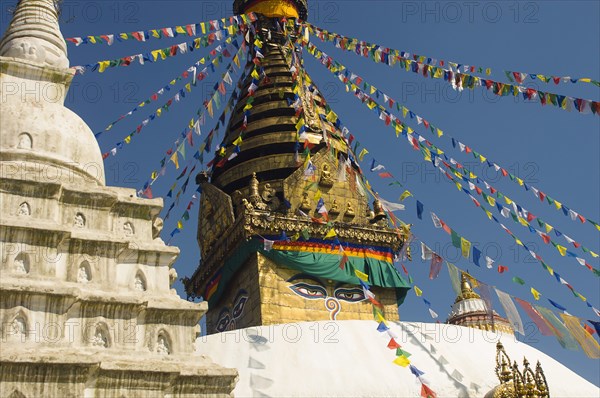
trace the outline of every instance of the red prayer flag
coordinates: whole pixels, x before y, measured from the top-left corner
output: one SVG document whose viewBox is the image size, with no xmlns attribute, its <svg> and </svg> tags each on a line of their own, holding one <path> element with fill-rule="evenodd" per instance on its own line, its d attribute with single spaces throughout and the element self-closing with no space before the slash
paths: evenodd
<svg viewBox="0 0 600 398">
<path fill-rule="evenodd" d="M 508 173 L 505 169 L 501 168 L 501 173 L 504 177 L 508 176 Z"/>
<path fill-rule="evenodd" d="M 345 264 L 346 264 L 348 260 L 348 256 L 344 253 L 340 262 L 339 266 L 343 271 L 345 268 Z"/>
<path fill-rule="evenodd" d="M 501 274 L 507 271 L 508 271 L 508 267 L 500 265 L 498 267 L 498 272 Z"/>
<path fill-rule="evenodd" d="M 437 397 L 436 393 L 427 386 L 424 384 L 422 384 L 421 395 L 422 398 L 437 398 Z"/>
<path fill-rule="evenodd" d="M 527 314 L 536 325 L 540 331 L 541 334 L 547 336 L 553 336 L 554 334 L 551 329 L 542 316 L 535 308 L 533 308 L 531 304 L 516 297 L 514 298 L 517 302 Z"/>
<path fill-rule="evenodd" d="M 584 329 L 591 335 L 593 335 L 595 332 L 595 330 L 588 325 L 586 324 L 584 324 Z"/>
<path fill-rule="evenodd" d="M 540 235 L 542 238 L 544 242 L 544 243 L 549 244 L 551 240 L 550 236 L 544 233 L 541 233 Z"/>
<path fill-rule="evenodd" d="M 401 347 L 395 340 L 394 338 L 391 338 L 387 346 L 389 349 L 394 350 Z"/>
<path fill-rule="evenodd" d="M 546 196 L 542 191 L 539 191 L 539 197 L 542 202 L 543 202 Z"/>
<path fill-rule="evenodd" d="M 378 175 L 382 178 L 393 178 L 393 176 L 388 172 L 383 172 Z"/>
<path fill-rule="evenodd" d="M 408 275 L 408 273 L 407 269 L 406 269 L 404 264 L 401 264 L 402 269 L 405 274 Z"/>
</svg>

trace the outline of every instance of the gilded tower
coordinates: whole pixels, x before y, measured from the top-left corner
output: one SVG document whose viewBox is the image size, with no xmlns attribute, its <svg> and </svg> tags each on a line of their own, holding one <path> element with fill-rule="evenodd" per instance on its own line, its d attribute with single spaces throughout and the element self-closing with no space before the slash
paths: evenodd
<svg viewBox="0 0 600 398">
<path fill-rule="evenodd" d="M 294 18 L 307 19 L 307 1 L 235 0 L 234 13 L 256 12 L 258 21 L 245 37 L 251 48 L 247 68 L 256 70 L 242 82 L 241 93 L 252 92 L 252 102 L 242 97 L 235 106 L 217 157 L 228 162 L 213 162 L 212 168 L 196 177 L 202 191 L 198 225 L 198 238 L 202 259 L 196 271 L 185 283 L 188 295 L 208 300 L 207 331 L 212 333 L 252 326 L 314 320 L 373 319 L 373 310 L 356 272 L 368 275 L 368 283 L 377 297 L 376 303 L 384 312 L 388 320 L 398 320 L 398 307 L 409 288 L 393 265 L 394 257 L 401 252 L 408 237 L 408 230 L 389 227 L 388 216 L 375 196 L 372 209 L 369 188 L 365 184 L 345 131 L 329 116 L 333 113 L 302 66 L 301 57 L 292 42 L 297 36 L 288 22 Z"/>
</svg>

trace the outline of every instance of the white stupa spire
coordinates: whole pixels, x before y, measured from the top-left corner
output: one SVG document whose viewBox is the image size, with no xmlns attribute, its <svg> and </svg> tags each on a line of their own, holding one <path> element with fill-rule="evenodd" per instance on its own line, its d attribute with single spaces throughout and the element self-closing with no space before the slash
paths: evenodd
<svg viewBox="0 0 600 398">
<path fill-rule="evenodd" d="M 17 58 L 53 67 L 66 69 L 69 65 L 66 43 L 59 29 L 57 4 L 55 0 L 20 0 L 17 6 L 11 23 L 0 43 L 0 56 Z"/>
<path fill-rule="evenodd" d="M 105 185 L 104 165 L 98 144 L 90 128 L 79 116 L 63 105 L 75 72 L 69 66 L 65 41 L 59 29 L 57 8 L 54 0 L 20 0 L 17 6 L 11 22 L 0 42 L 0 95 L 2 99 L 0 110 L 0 165 L 9 177 L 44 182 L 49 181 L 82 184 Z"/>
</svg>

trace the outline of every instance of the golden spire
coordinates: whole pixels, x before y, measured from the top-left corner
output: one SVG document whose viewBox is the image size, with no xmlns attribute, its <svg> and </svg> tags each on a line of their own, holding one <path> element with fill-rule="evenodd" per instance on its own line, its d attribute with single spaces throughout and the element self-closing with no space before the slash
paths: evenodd
<svg viewBox="0 0 600 398">
<path fill-rule="evenodd" d="M 523 372 L 520 371 L 516 361 L 510 366 L 511 361 L 506 352 L 500 340 L 497 344 L 496 363 L 495 372 L 501 384 L 485 395 L 485 397 L 500 398 L 527 398 L 531 397 L 540 398 L 549 398 L 549 391 L 546 379 L 540 364 L 538 360 L 535 371 L 530 368 L 529 362 L 525 357 L 523 361 Z"/>
<path fill-rule="evenodd" d="M 470 299 L 480 299 L 480 296 L 475 292 L 473 290 L 469 281 L 473 278 L 467 273 L 462 271 L 461 276 L 461 293 L 456 297 L 455 303 L 465 300 Z"/>
</svg>

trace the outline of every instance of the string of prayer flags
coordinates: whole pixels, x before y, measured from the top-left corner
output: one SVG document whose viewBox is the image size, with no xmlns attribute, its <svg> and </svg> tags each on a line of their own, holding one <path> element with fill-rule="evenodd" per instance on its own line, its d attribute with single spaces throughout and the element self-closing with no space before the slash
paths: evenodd
<svg viewBox="0 0 600 398">
<path fill-rule="evenodd" d="M 304 21 L 303 26 L 307 27 L 310 34 L 317 36 L 322 41 L 326 41 L 333 42 L 336 47 L 344 50 L 351 51 L 366 57 L 370 57 L 377 62 L 393 62 L 393 59 L 401 58 L 417 60 L 432 66 L 438 64 L 442 66 L 446 65 L 457 70 L 469 71 L 475 73 L 484 73 L 489 76 L 492 72 L 491 68 L 486 68 L 463 64 L 450 61 L 440 60 L 430 57 L 392 49 L 369 43 L 328 31 Z"/>
<path fill-rule="evenodd" d="M 157 101 L 160 96 L 171 90 L 171 86 L 173 86 L 183 79 L 187 79 L 191 76 L 194 82 L 191 86 L 196 86 L 197 82 L 205 79 L 209 74 L 209 70 L 206 66 L 198 73 L 197 68 L 204 64 L 209 63 L 223 51 L 227 48 L 222 46 L 218 46 L 214 50 L 214 55 L 211 54 L 200 59 L 171 81 L 165 86 L 158 90 L 145 100 L 141 102 L 134 108 L 128 112 L 122 115 L 117 119 L 111 123 L 102 131 L 95 134 L 96 138 L 105 132 L 109 131 L 119 122 L 136 112 L 141 108 L 153 102 Z M 185 90 L 181 88 L 170 100 L 177 102 L 186 97 L 186 92 L 192 91 L 187 89 L 187 85 Z M 240 47 L 235 39 L 231 44 L 236 48 Z"/>
<path fill-rule="evenodd" d="M 233 109 L 234 102 L 237 98 L 237 87 L 232 93 L 228 102 L 222 114 L 217 123 L 216 127 L 210 131 L 205 139 L 180 175 L 176 180 L 181 180 L 184 176 L 189 168 L 192 168 L 187 173 L 187 177 L 181 188 L 177 193 L 176 198 L 180 195 L 185 192 L 188 183 L 196 167 L 191 165 L 195 162 L 203 163 L 203 154 L 210 151 L 211 144 L 213 137 L 219 129 L 219 125 L 224 123 L 224 118 L 227 113 Z M 192 133 L 193 125 L 205 124 L 205 118 L 201 106 L 196 113 L 200 116 L 197 121 L 192 120 L 186 129 L 182 132 L 181 137 L 185 136 L 189 137 Z M 167 155 L 172 154 L 177 160 L 177 153 L 181 153 L 185 159 L 184 146 L 186 141 L 192 146 L 192 140 L 186 140 L 178 146 L 178 139 L 171 148 L 167 151 Z M 161 160 L 161 173 L 153 172 L 150 180 L 146 182 L 145 186 L 153 185 L 160 176 L 165 174 L 167 163 L 166 157 Z M 176 181 L 166 196 L 172 198 L 173 191 L 177 184 Z M 247 72 L 243 71 L 238 82 L 238 87 L 245 77 Z M 164 219 L 168 219 L 171 210 L 175 203 L 172 204 Z M 175 163 L 176 169 L 179 164 Z M 177 147 L 177 150 L 173 149 Z"/>
<path fill-rule="evenodd" d="M 462 169 L 465 173 L 468 172 L 468 178 L 460 173 L 447 163 L 441 162 L 458 177 L 468 182 L 471 189 L 476 189 L 478 194 L 482 195 L 490 205 L 494 206 L 499 204 L 492 197 L 485 195 L 475 185 L 471 183 L 470 179 L 481 180 L 477 176 L 461 165 L 452 159 L 448 159 L 445 153 L 415 132 L 408 131 L 410 134 L 403 133 L 417 150 L 420 146 L 426 152 L 423 158 L 427 161 L 432 161 L 437 168 L 437 158 L 431 159 L 432 154 L 421 142 L 425 142 L 434 149 L 436 150 L 438 156 L 443 156 L 446 161 L 452 162 Z M 359 78 L 358 76 L 347 69 L 344 65 L 340 64 L 325 54 L 321 56 L 326 60 L 325 64 L 328 65 L 328 69 L 337 76 L 341 76 L 339 71 L 344 70 L 344 76 L 351 76 L 346 84 L 350 84 L 356 96 L 364 102 L 370 103 L 379 106 L 378 112 L 385 113 L 385 109 L 365 93 L 360 90 L 352 81 Z M 515 212 L 520 216 L 513 216 L 513 221 L 517 222 L 531 229 L 532 228 L 527 220 L 531 220 L 536 217 L 532 214 L 491 186 L 484 179 L 484 182 L 492 194 L 496 193 L 499 199 L 501 196 L 508 204 L 512 204 Z M 505 216 L 511 212 L 502 206 L 497 206 L 499 211 Z M 598 275 L 600 275 L 600 271 L 594 269 L 583 261 L 583 265 Z M 479 208 L 480 204 L 476 199 L 472 197 L 468 191 L 465 191 Z M 318 51 L 315 46 L 311 45 L 314 50 L 312 54 L 316 57 L 315 51 Z M 573 255 L 569 254 L 570 257 L 575 257 L 581 265 L 580 259 Z M 458 189 L 462 188 L 458 182 L 455 183 Z M 561 251 L 563 247 L 556 246 L 557 250 Z M 447 177 L 453 180 L 450 174 L 446 173 Z M 592 256 L 598 255 L 588 250 Z M 398 123 L 397 119 L 394 117 L 393 122 Z M 331 67 L 335 66 L 335 72 Z M 577 241 L 574 246 L 578 246 Z M 491 218 L 491 214 L 487 215 Z M 566 247 L 564 250 L 566 255 Z"/>
<path fill-rule="evenodd" d="M 589 78 L 573 78 L 569 76 L 551 76 L 540 74 L 536 74 L 520 72 L 508 71 L 503 71 L 510 82 L 515 82 L 521 84 L 528 79 L 541 81 L 545 83 L 549 83 L 551 82 L 557 85 L 560 83 L 589 83 L 594 85 L 600 88 L 600 82 Z"/>
<path fill-rule="evenodd" d="M 355 274 L 359 277 L 365 296 L 369 298 L 373 306 L 373 310 L 375 321 L 378 322 L 377 330 L 381 333 L 387 333 L 390 338 L 389 342 L 387 344 L 387 348 L 395 351 L 396 358 L 392 362 L 401 367 L 408 367 L 411 372 L 421 384 L 422 388 L 426 393 L 425 397 L 436 397 L 435 392 L 427 386 L 422 377 L 425 373 L 412 364 L 409 358 L 412 354 L 402 348 L 402 346 L 396 341 L 397 335 L 391 329 L 382 312 L 380 303 L 375 298 L 376 296 L 371 292 L 365 282 L 368 282 L 368 276 L 360 271 L 355 270 Z"/>
<path fill-rule="evenodd" d="M 191 52 L 202 47 L 207 47 L 211 45 L 216 41 L 221 41 L 234 36 L 240 34 L 240 30 L 236 29 L 231 34 L 226 30 L 218 30 L 200 38 L 195 39 L 190 42 L 183 42 L 166 48 L 153 50 L 143 54 L 137 54 L 116 59 L 100 61 L 94 64 L 90 64 L 83 66 L 73 66 L 77 74 L 82 74 L 86 71 L 97 71 L 101 73 L 105 72 L 108 68 L 121 67 L 126 67 L 137 61 L 141 65 L 145 65 L 146 62 L 152 63 L 164 60 L 171 57 Z M 213 64 L 217 64 L 216 60 Z"/>
<path fill-rule="evenodd" d="M 78 46 L 82 44 L 105 44 L 112 45 L 115 41 L 119 42 L 131 40 L 136 40 L 139 42 L 144 42 L 152 39 L 171 38 L 181 36 L 185 36 L 194 37 L 201 33 L 203 35 L 209 32 L 225 29 L 228 29 L 233 26 L 248 24 L 257 20 L 256 14 L 251 13 L 232 16 L 225 18 L 192 24 L 182 25 L 148 30 L 114 34 L 106 34 L 89 36 L 65 38 L 65 40 Z"/>
<path fill-rule="evenodd" d="M 342 76 L 340 72 L 343 69 L 347 74 L 351 74 L 344 66 L 335 61 L 327 55 L 321 52 L 313 45 L 309 43 L 304 45 L 308 47 L 308 52 L 314 56 L 336 76 Z M 537 260 L 541 263 L 542 267 L 554 276 L 554 271 L 548 267 L 541 257 L 534 253 L 517 238 L 505 227 L 486 209 L 477 202 L 476 205 L 484 210 L 490 219 L 493 219 L 501 225 L 503 229 L 515 239 L 516 243 L 522 246 Z M 382 113 L 386 112 L 385 109 L 365 93 L 361 91 L 354 83 L 349 82 L 345 83 L 351 87 L 356 97 L 360 99 L 362 103 L 367 103 L 376 104 L 371 109 L 377 108 L 378 112 Z M 566 283 L 564 285 L 596 312 L 595 308 L 587 303 L 585 297 L 576 292 L 570 284 Z M 410 141 L 412 140 L 413 145 L 419 144 L 414 137 L 409 137 L 407 130 L 402 133 Z M 453 239 L 453 244 L 460 249 L 460 240 Z M 452 180 L 454 180 L 452 176 L 446 172 L 446 176 Z M 414 132 L 409 135 L 417 135 Z M 397 117 L 392 120 L 397 121 Z"/>
<path fill-rule="evenodd" d="M 119 148 L 123 148 L 124 144 L 129 144 L 134 135 L 140 134 L 147 125 L 161 116 L 163 110 L 168 111 L 172 105 L 181 101 L 181 99 L 186 97 L 186 92 L 191 92 L 192 88 L 197 86 L 186 85 L 186 91 L 182 89 L 173 97 L 164 103 L 162 107 L 159 108 L 147 118 L 143 121 L 127 136 L 108 152 L 103 154 L 103 158 L 108 157 L 109 153 L 116 157 Z M 192 119 L 187 128 L 181 134 L 181 138 L 190 142 L 192 142 L 191 128 L 198 132 L 200 128 Z M 172 149 L 168 152 L 171 161 L 175 164 L 178 170 L 178 154 Z M 213 91 L 209 101 L 211 102 L 215 97 L 220 94 Z M 174 146 L 179 147 L 183 144 L 177 139 L 174 144 Z M 245 46 L 241 45 L 237 54 L 243 53 Z M 230 63 L 227 70 L 228 72 L 233 71 L 231 63 Z M 208 70 L 200 72 L 207 76 L 208 76 Z M 197 115 L 201 116 L 201 111 L 199 108 Z M 184 158 L 186 153 L 181 153 Z M 234 47 L 238 45 L 236 41 Z M 160 166 L 164 168 L 164 163 Z"/>
<path fill-rule="evenodd" d="M 525 100 L 538 102 L 543 106 L 550 104 L 570 112 L 574 108 L 580 113 L 586 114 L 590 113 L 600 115 L 600 102 L 540 91 L 518 85 L 513 85 L 479 77 L 466 73 L 469 69 L 463 73 L 450 67 L 446 68 L 430 65 L 424 61 L 407 59 L 397 55 L 390 57 L 390 53 L 396 54 L 399 50 L 393 50 L 389 53 L 382 53 L 381 57 L 375 57 L 373 51 L 358 52 L 339 47 L 365 57 L 369 58 L 377 63 L 384 63 L 392 67 L 397 63 L 402 70 L 415 73 L 420 76 L 435 79 L 442 79 L 450 84 L 452 88 L 459 91 L 468 88 L 472 90 L 476 87 L 482 87 L 492 92 L 498 96 L 522 96 Z M 318 51 L 317 58 L 321 58 L 322 53 L 312 43 L 302 42 L 310 51 Z M 317 35 L 321 40 L 325 41 L 324 37 Z M 384 48 L 378 45 L 378 49 Z"/>
</svg>

